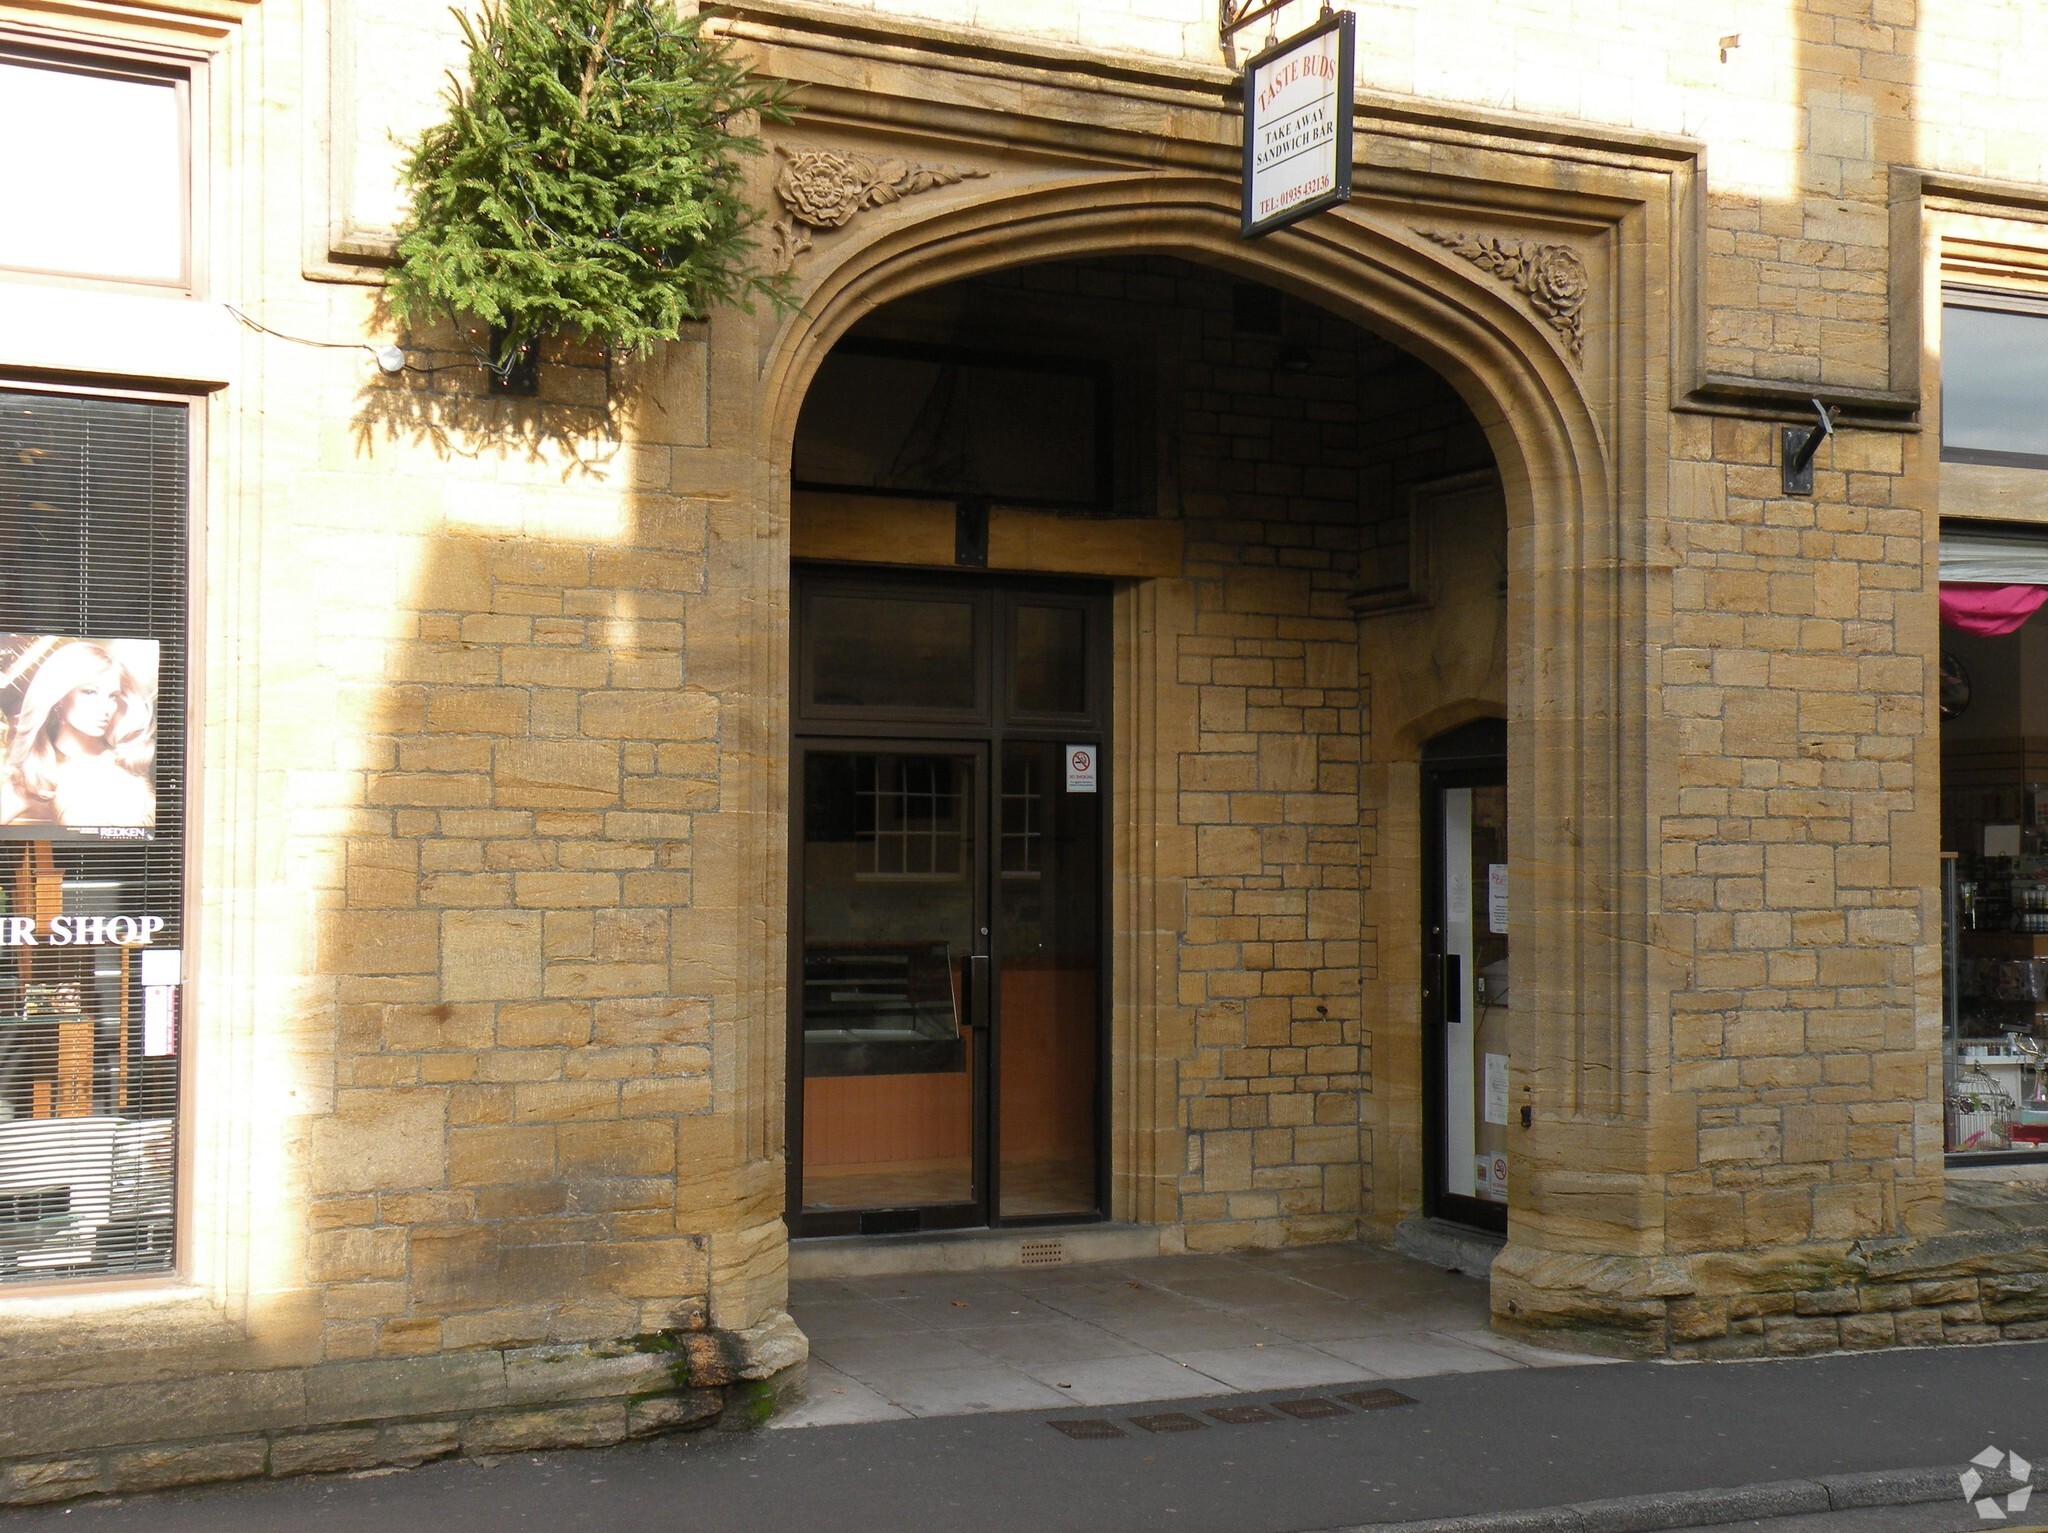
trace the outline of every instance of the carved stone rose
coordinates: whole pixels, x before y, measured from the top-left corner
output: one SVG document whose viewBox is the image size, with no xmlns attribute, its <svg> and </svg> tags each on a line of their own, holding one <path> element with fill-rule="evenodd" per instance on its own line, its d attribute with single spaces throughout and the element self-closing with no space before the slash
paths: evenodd
<svg viewBox="0 0 2048 1533">
<path fill-rule="evenodd" d="M 1582 312 L 1590 292 L 1590 276 L 1585 262 L 1577 250 L 1569 245 L 1505 240 L 1497 237 L 1437 231 L 1417 227 L 1417 233 L 1481 267 L 1526 296 L 1529 303 L 1561 337 L 1573 362 L 1583 361 L 1584 335 Z"/>
<path fill-rule="evenodd" d="M 1531 303 L 1549 319 L 1567 321 L 1576 315 L 1586 302 L 1590 281 L 1585 263 L 1575 250 L 1568 246 L 1550 244 L 1536 247 L 1525 256 L 1524 280 Z"/>
<path fill-rule="evenodd" d="M 769 246 L 774 258 L 786 268 L 800 255 L 812 248 L 811 230 L 831 231 L 844 227 L 863 209 L 887 205 L 937 188 L 988 176 L 986 170 L 940 165 L 921 165 L 894 158 L 872 159 L 864 155 L 813 148 L 777 146 L 784 160 L 774 188 L 787 213 L 769 227 Z"/>
<path fill-rule="evenodd" d="M 795 220 L 819 229 L 837 229 L 850 221 L 866 202 L 872 188 L 872 179 L 845 157 L 823 150 L 807 150 L 788 156 L 775 183 L 778 195 Z"/>
</svg>

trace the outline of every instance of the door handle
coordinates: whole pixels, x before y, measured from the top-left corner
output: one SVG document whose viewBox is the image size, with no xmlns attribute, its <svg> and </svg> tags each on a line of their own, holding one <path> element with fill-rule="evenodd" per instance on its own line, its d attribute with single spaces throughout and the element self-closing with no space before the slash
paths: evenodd
<svg viewBox="0 0 2048 1533">
<path fill-rule="evenodd" d="M 966 958 L 966 1019 L 968 1028 L 984 1030 L 988 1027 L 990 1003 L 990 956 L 986 954 L 968 954 Z"/>
<path fill-rule="evenodd" d="M 1442 992 L 1442 1013 L 1446 1024 L 1456 1024 L 1464 1022 L 1464 994 L 1461 982 L 1461 957 L 1455 953 L 1446 953 L 1439 956 L 1440 967 L 1439 982 Z"/>
</svg>

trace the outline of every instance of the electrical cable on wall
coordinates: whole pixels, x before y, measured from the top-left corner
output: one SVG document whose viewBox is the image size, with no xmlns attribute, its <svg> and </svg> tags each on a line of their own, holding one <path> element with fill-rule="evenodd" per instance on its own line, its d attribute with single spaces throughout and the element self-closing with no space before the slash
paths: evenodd
<svg viewBox="0 0 2048 1533">
<path fill-rule="evenodd" d="M 222 305 L 237 321 L 256 332 L 294 344 L 322 349 L 357 350 L 368 352 L 384 374 L 394 376 L 402 372 L 429 374 L 449 369 L 453 364 L 437 366 L 420 366 L 410 362 L 404 349 L 396 344 L 376 345 L 365 342 L 335 342 L 295 336 L 275 329 L 256 320 L 232 304 Z"/>
</svg>

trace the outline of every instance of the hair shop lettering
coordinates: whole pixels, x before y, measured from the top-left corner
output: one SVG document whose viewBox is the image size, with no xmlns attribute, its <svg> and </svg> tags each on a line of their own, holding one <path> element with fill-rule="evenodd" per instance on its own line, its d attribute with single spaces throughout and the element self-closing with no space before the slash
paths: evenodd
<svg viewBox="0 0 2048 1533">
<path fill-rule="evenodd" d="M 23 916 L 0 916 L 0 948 L 34 946 L 91 946 L 112 945 L 135 947 L 151 945 L 166 924 L 166 917 L 118 915 L 82 915 L 53 917 L 39 930 L 35 919 Z"/>
</svg>

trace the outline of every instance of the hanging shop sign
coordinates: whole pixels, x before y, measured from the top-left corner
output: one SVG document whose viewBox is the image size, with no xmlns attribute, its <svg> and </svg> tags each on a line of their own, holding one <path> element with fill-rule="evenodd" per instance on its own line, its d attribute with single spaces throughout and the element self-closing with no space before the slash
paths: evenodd
<svg viewBox="0 0 2048 1533">
<path fill-rule="evenodd" d="M 1258 54 L 1247 63 L 1243 88 L 1245 108 L 1242 232 L 1247 239 L 1265 234 L 1350 199 L 1353 150 L 1354 17 L 1347 12 L 1326 15 L 1317 25 Z"/>
</svg>

